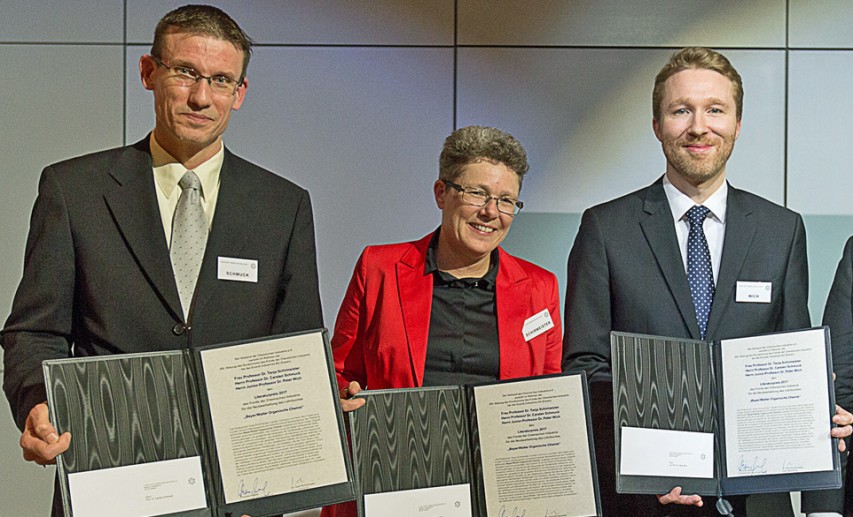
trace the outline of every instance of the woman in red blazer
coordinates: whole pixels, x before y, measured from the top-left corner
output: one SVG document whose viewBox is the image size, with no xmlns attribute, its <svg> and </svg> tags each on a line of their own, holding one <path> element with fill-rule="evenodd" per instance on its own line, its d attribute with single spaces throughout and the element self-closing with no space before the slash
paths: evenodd
<svg viewBox="0 0 853 517">
<path fill-rule="evenodd" d="M 471 126 L 457 130 L 446 139 L 440 158 L 440 175 L 434 186 L 435 201 L 442 213 L 441 225 L 435 232 L 413 242 L 366 247 L 359 259 L 337 317 L 332 344 L 343 409 L 350 412 L 364 404 L 362 399 L 348 399 L 363 388 L 380 389 L 424 386 L 425 377 L 462 384 L 474 374 L 476 378 L 506 379 L 561 372 L 562 336 L 557 279 L 552 273 L 509 254 L 499 247 L 522 205 L 518 199 L 523 176 L 528 170 L 526 155 L 520 143 L 510 135 L 493 128 Z M 443 297 L 458 295 L 449 286 L 481 290 L 472 295 L 480 301 L 471 305 L 477 313 L 472 319 L 459 318 L 457 306 Z M 354 503 L 325 508 L 323 515 L 356 516 Z M 474 321 L 482 324 L 458 339 L 459 321 Z M 469 361 L 459 358 L 468 354 Z"/>
</svg>

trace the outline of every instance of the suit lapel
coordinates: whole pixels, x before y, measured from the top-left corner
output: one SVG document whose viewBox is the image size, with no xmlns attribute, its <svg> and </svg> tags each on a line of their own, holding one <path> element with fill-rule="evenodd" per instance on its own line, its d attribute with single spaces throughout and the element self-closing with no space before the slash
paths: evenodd
<svg viewBox="0 0 853 517">
<path fill-rule="evenodd" d="M 729 186 L 727 201 L 725 232 L 722 254 L 717 282 L 706 335 L 714 336 L 727 310 L 734 299 L 733 289 L 748 254 L 757 229 L 755 222 L 751 216 L 752 210 L 744 201 L 740 191 Z"/>
<path fill-rule="evenodd" d="M 424 274 L 426 250 L 432 235 L 429 235 L 416 243 L 400 260 L 396 265 L 398 292 L 406 335 L 416 387 L 423 383 L 433 290 L 433 276 Z"/>
<path fill-rule="evenodd" d="M 700 335 L 683 261 L 678 245 L 678 240 L 676 235 L 671 211 L 661 182 L 660 180 L 647 189 L 643 209 L 647 216 L 640 221 L 644 234 L 678 308 L 682 318 L 690 332 L 692 338 L 699 339 Z"/>
<path fill-rule="evenodd" d="M 116 188 L 108 191 L 104 196 L 115 223 L 139 266 L 155 290 L 177 319 L 183 319 L 180 301 L 175 283 L 157 200 L 154 183 L 148 137 L 132 146 L 125 148 L 110 173 L 117 184 Z"/>
<path fill-rule="evenodd" d="M 253 221 L 257 217 L 253 210 L 253 186 L 247 183 L 236 166 L 233 154 L 226 148 L 220 176 L 220 184 L 214 216 L 196 289 L 192 312 L 202 309 L 214 294 L 219 285 L 216 274 L 218 257 L 229 256 L 240 258 L 257 258 L 255 257 L 241 257 L 240 253 L 252 233 Z"/>
<path fill-rule="evenodd" d="M 538 311 L 546 307 L 537 308 L 532 306 L 529 278 L 512 257 L 499 248 L 499 266 L 496 284 L 496 302 L 500 360 L 500 379 L 516 377 L 532 370 L 531 364 L 544 364 L 544 359 L 520 353 L 522 347 L 530 349 L 533 353 L 537 352 L 535 347 L 529 347 L 523 338 L 522 332 L 516 331 L 510 322 L 523 322 L 532 315 L 531 310 Z M 522 360 L 529 358 L 531 363 L 520 364 Z"/>
</svg>

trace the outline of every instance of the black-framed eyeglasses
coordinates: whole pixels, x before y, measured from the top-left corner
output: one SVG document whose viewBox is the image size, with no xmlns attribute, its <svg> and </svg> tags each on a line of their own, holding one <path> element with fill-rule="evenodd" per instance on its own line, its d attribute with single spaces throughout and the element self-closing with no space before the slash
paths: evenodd
<svg viewBox="0 0 853 517">
<path fill-rule="evenodd" d="M 481 207 L 486 206 L 490 200 L 494 200 L 497 208 L 501 213 L 512 216 L 517 215 L 524 205 L 523 201 L 508 197 L 493 196 L 483 190 L 475 188 L 467 188 L 448 180 L 442 180 L 444 184 L 458 191 L 462 194 L 462 202 L 474 206 Z"/>
<path fill-rule="evenodd" d="M 238 81 L 224 75 L 204 76 L 191 67 L 177 65 L 173 66 L 164 62 L 159 58 L 153 55 L 151 56 L 158 65 L 168 69 L 170 76 L 179 86 L 189 87 L 193 86 L 201 80 L 207 80 L 212 92 L 221 95 L 233 95 L 242 84 L 243 80 L 242 78 Z"/>
</svg>

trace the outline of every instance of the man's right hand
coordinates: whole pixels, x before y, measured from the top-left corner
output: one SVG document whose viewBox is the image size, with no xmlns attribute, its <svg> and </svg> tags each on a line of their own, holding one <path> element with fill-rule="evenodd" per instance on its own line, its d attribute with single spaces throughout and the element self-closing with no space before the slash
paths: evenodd
<svg viewBox="0 0 853 517">
<path fill-rule="evenodd" d="M 20 440 L 20 444 L 23 451 L 23 456 L 26 461 L 32 461 L 40 465 L 54 464 L 56 456 L 67 450 L 70 445 L 71 435 L 67 432 L 59 436 L 50 421 L 47 403 L 43 402 L 33 407 L 26 420 L 25 427 Z"/>
</svg>

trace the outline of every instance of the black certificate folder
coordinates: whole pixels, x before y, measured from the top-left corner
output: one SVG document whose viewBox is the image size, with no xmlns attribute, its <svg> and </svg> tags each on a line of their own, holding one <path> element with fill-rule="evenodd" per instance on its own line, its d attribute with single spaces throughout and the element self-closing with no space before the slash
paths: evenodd
<svg viewBox="0 0 853 517">
<path fill-rule="evenodd" d="M 358 394 L 367 401 L 364 407 L 349 413 L 354 467 L 360 494 L 358 499 L 359 515 L 369 517 L 409 515 L 455 517 L 498 517 L 506 515 L 541 515 L 571 517 L 600 515 L 601 511 L 589 415 L 589 401 L 584 375 L 557 375 L 499 382 L 480 385 L 368 391 Z"/>
<path fill-rule="evenodd" d="M 831 417 L 834 412 L 829 330 L 825 327 L 710 342 L 611 332 L 617 492 L 665 494 L 678 485 L 687 493 L 706 495 L 728 495 L 836 488 L 841 487 L 840 458 L 836 441 L 830 437 Z"/>
<path fill-rule="evenodd" d="M 80 517 L 110 515 L 137 516 L 223 516 L 247 514 L 260 517 L 301 510 L 354 499 L 352 468 L 346 448 L 346 437 L 338 397 L 326 329 L 182 351 L 172 351 L 44 361 L 44 367 L 51 418 L 60 432 L 71 431 L 71 447 L 56 460 L 66 516 Z"/>
</svg>

